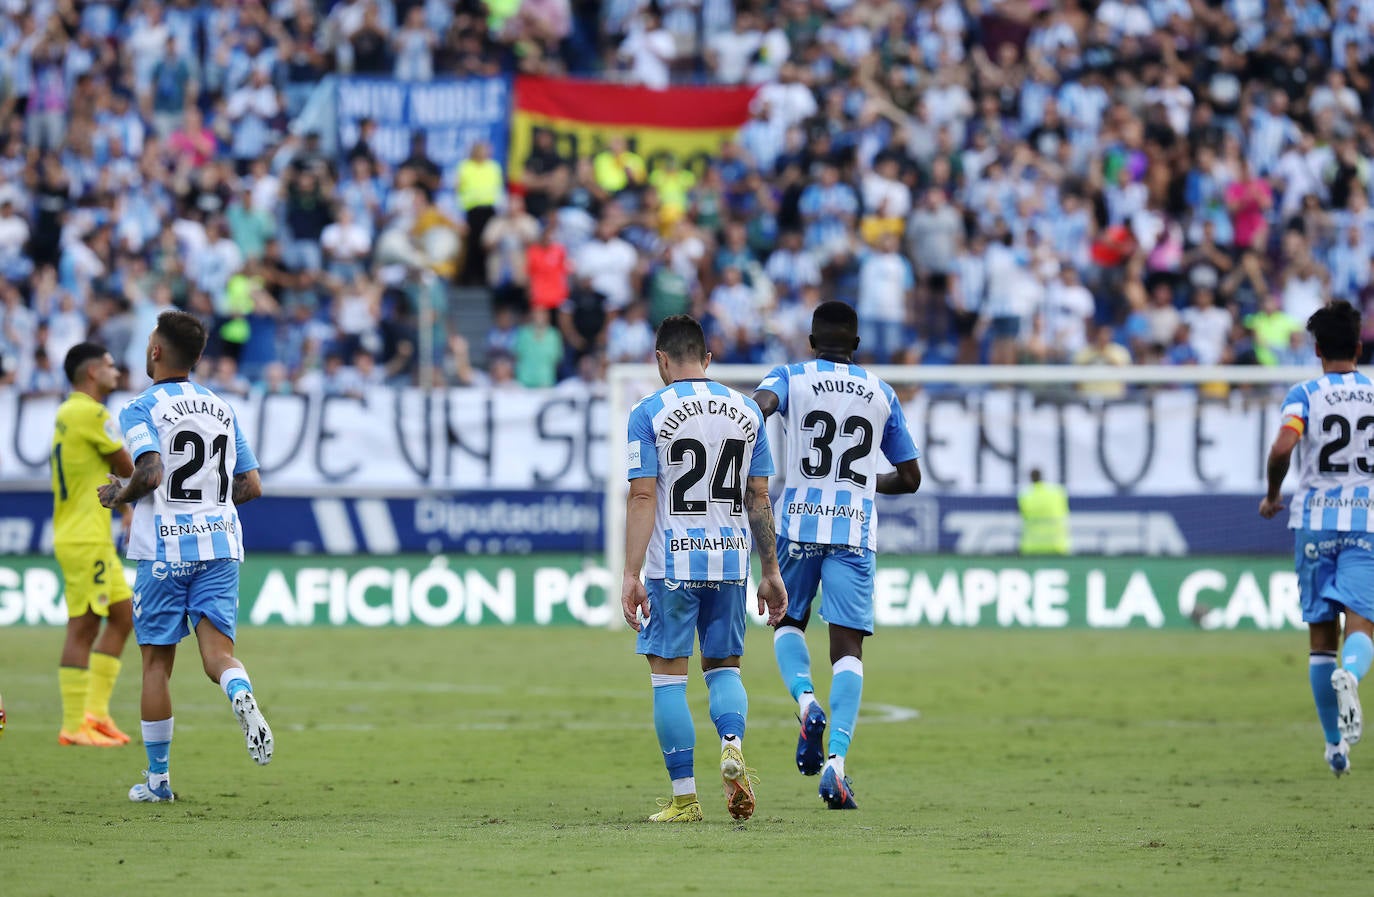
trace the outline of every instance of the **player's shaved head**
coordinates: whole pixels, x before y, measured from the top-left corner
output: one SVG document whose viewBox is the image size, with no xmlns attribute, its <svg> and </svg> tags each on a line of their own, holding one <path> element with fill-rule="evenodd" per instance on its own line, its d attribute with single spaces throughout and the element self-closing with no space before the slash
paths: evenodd
<svg viewBox="0 0 1374 897">
<path fill-rule="evenodd" d="M 699 322 L 687 315 L 675 315 L 665 318 L 657 329 L 655 348 L 666 355 L 668 359 L 675 363 L 706 362 L 707 354 L 704 332 Z"/>
<path fill-rule="evenodd" d="M 859 345 L 858 326 L 858 318 L 854 308 L 843 302 L 833 300 L 819 304 L 813 314 L 810 342 L 813 349 L 820 353 L 850 356 Z"/>
<path fill-rule="evenodd" d="M 85 374 L 85 370 L 89 362 L 103 358 L 107 354 L 107 350 L 104 346 L 91 342 L 82 342 L 72 347 L 66 354 L 63 365 L 64 371 L 69 383 L 75 386 Z"/>
<path fill-rule="evenodd" d="M 208 335 L 204 324 L 194 315 L 178 310 L 168 310 L 159 315 L 153 338 L 162 346 L 163 360 L 166 367 L 183 373 L 188 372 L 198 363 L 206 345 Z"/>
<path fill-rule="evenodd" d="M 1354 361 L 1359 353 L 1362 316 L 1348 301 L 1338 300 L 1320 308 L 1310 316 L 1306 324 L 1307 331 L 1312 334 L 1321 357 L 1328 361 Z"/>
</svg>

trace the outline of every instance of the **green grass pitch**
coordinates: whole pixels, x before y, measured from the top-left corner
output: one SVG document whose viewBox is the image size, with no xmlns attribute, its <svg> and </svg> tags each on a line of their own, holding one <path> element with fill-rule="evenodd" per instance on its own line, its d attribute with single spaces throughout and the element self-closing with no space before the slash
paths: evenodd
<svg viewBox="0 0 1374 897">
<path fill-rule="evenodd" d="M 631 633 L 576 629 L 244 629 L 239 650 L 276 734 L 276 759 L 265 769 L 252 765 L 223 696 L 202 676 L 192 642 L 185 642 L 174 684 L 177 726 L 172 758 L 175 805 L 132 805 L 124 796 L 145 765 L 140 744 L 112 750 L 59 748 L 56 670 L 61 632 L 50 629 L 0 629 L 0 686 L 11 721 L 0 743 L 0 892 L 9 897 L 80 894 L 177 895 L 572 895 L 703 894 L 1284 895 L 1357 883 L 1364 894 L 1374 867 L 1374 745 L 1355 748 L 1352 775 L 1338 781 L 1326 771 L 1308 690 L 1304 635 L 1263 633 L 908 630 L 883 632 L 867 646 L 864 711 L 849 760 L 860 811 L 828 812 L 793 764 L 796 723 L 772 661 L 769 633 L 751 629 L 744 677 L 752 699 L 745 755 L 761 776 L 756 817 L 742 825 L 729 820 L 714 772 L 718 751 L 699 674 L 688 688 L 698 720 L 698 779 L 707 821 L 697 826 L 658 826 L 640 821 L 669 790 L 652 730 L 647 667 L 632 651 Z M 138 661 L 131 645 L 114 703 L 117 720 L 136 734 Z M 829 677 L 819 631 L 810 637 L 823 693 Z"/>
</svg>

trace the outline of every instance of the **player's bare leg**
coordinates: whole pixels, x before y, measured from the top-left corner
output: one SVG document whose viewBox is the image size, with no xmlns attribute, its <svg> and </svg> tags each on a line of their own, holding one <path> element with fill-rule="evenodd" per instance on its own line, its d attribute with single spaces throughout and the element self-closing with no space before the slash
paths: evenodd
<svg viewBox="0 0 1374 897">
<path fill-rule="evenodd" d="M 266 765 L 272 759 L 274 747 L 273 734 L 254 697 L 251 682 L 241 662 L 233 656 L 234 642 L 205 617 L 195 627 L 204 670 L 207 676 L 223 689 L 243 732 L 248 753 L 257 764 Z"/>
</svg>

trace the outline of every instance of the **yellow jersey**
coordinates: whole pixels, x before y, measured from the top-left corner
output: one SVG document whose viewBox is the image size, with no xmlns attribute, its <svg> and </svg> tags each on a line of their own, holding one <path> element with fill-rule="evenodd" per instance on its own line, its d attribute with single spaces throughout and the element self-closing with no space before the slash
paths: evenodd
<svg viewBox="0 0 1374 897">
<path fill-rule="evenodd" d="M 469 159 L 461 162 L 457 170 L 456 189 L 461 207 L 466 211 L 476 207 L 493 206 L 499 201 L 503 184 L 503 177 L 500 165 L 494 160 L 477 161 Z"/>
<path fill-rule="evenodd" d="M 111 512 L 100 505 L 97 489 L 106 484 L 110 466 L 104 456 L 117 452 L 124 445 L 117 425 L 108 410 L 99 402 L 82 392 L 73 392 L 57 410 L 51 457 L 52 485 L 54 497 L 54 542 L 60 544 L 112 543 Z"/>
</svg>

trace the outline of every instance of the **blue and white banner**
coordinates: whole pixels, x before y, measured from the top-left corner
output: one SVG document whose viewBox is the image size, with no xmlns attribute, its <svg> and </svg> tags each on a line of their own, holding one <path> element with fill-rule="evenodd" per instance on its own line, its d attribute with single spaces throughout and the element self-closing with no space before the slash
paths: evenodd
<svg viewBox="0 0 1374 897">
<path fill-rule="evenodd" d="M 537 492 L 492 491 L 402 498 L 322 498 L 266 496 L 239 509 L 246 549 L 251 552 L 289 552 L 298 554 L 371 555 L 409 553 L 489 555 L 541 552 L 601 553 L 603 541 L 601 493 L 559 491 Z M 0 493 L 0 555 L 50 554 L 52 546 L 52 496 L 42 491 Z"/>
<path fill-rule="evenodd" d="M 267 494 L 299 493 L 356 495 L 363 491 L 392 495 L 529 490 L 533 492 L 603 490 L 607 405 L 599 394 L 583 389 L 499 391 L 456 389 L 432 393 L 378 387 L 361 396 L 256 395 L 246 398 L 227 396 L 260 464 Z M 46 485 L 58 397 L 16 396 L 12 391 L 0 390 L 0 480 Z M 117 395 L 107 404 L 118 409 L 129 396 Z"/>
<path fill-rule="evenodd" d="M 1073 554 L 1096 556 L 1180 556 L 1194 554 L 1235 554 L 1256 555 L 1292 553 L 1293 537 L 1284 520 L 1263 520 L 1257 513 L 1260 494 L 1247 495 L 1071 497 L 1069 523 Z M 927 554 L 988 555 L 1013 554 L 1019 550 L 1020 519 L 1014 497 L 950 496 L 924 492 L 908 496 L 878 496 L 879 552 L 889 554 Z"/>
<path fill-rule="evenodd" d="M 417 132 L 426 133 L 426 153 L 448 179 L 459 162 L 466 158 L 472 145 L 479 140 L 492 145 L 492 158 L 500 161 L 506 159 L 512 91 L 510 80 L 502 77 L 438 80 L 427 82 L 406 82 L 383 78 L 346 77 L 337 79 L 337 105 L 338 149 L 345 154 L 358 141 L 360 121 L 370 119 L 379 127 L 369 145 L 379 158 L 394 167 L 410 157 L 412 135 Z"/>
<path fill-rule="evenodd" d="M 546 492 L 488 492 L 403 498 L 265 498 L 245 506 L 241 512 L 248 549 L 344 555 L 409 553 L 489 555 L 556 551 L 599 554 L 602 548 L 602 493 L 550 491 Z"/>
<path fill-rule="evenodd" d="M 604 394 L 571 381 L 545 390 L 443 389 L 431 393 L 377 387 L 360 396 L 257 395 L 229 399 L 260 463 L 267 492 L 412 495 L 421 492 L 602 490 L 608 472 L 608 445 L 622 442 L 625 420 L 613 420 Z M 1026 389 L 993 389 L 980 392 L 944 393 L 925 389 L 903 402 L 912 436 L 922 452 L 923 495 L 985 496 L 1005 501 L 1024 485 L 1033 468 L 1066 487 L 1071 498 L 1147 499 L 1173 500 L 1171 496 L 1258 495 L 1264 493 L 1267 450 L 1279 426 L 1279 401 L 1239 394 L 1221 403 L 1184 390 L 1168 390 L 1110 403 L 1074 399 L 1048 404 Z M 0 483 L 46 483 L 57 396 L 25 396 L 0 388 Z M 128 396 L 114 396 L 109 405 L 117 408 Z"/>
<path fill-rule="evenodd" d="M 241 509 L 246 548 L 251 551 L 344 555 L 410 553 L 489 555 L 566 551 L 599 556 L 603 547 L 602 493 L 598 490 L 579 491 L 486 491 L 399 498 L 286 497 L 268 496 Z M 1292 551 L 1292 536 L 1280 521 L 1264 521 L 1257 515 L 1257 495 L 1072 499 L 1070 521 L 1074 553 L 1086 555 L 1182 556 L 1192 554 L 1285 554 Z M 879 550 L 886 554 L 998 555 L 1016 553 L 1020 521 L 1011 498 L 920 495 L 879 498 Z M 0 493 L 0 555 L 45 554 L 52 550 L 51 495 L 41 491 Z"/>
</svg>

